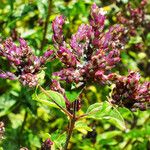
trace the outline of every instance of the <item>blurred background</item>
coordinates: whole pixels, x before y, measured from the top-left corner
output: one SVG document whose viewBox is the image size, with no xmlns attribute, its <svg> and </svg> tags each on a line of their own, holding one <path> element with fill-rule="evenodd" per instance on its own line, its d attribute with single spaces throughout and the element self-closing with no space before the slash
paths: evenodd
<svg viewBox="0 0 150 150">
<path fill-rule="evenodd" d="M 118 19 L 119 13 L 126 17 L 132 24 L 130 25 L 124 24 L 126 28 L 130 31 L 132 26 L 136 29 L 136 33 L 127 35 L 126 40 L 127 42 L 121 54 L 121 61 L 114 70 L 122 75 L 126 75 L 129 70 L 139 71 L 142 77 L 141 82 L 146 81 L 150 81 L 150 1 L 143 7 L 144 17 L 141 23 L 135 23 L 127 10 L 128 0 L 0 0 L 0 42 L 3 42 L 6 38 L 11 37 L 17 44 L 17 40 L 20 36 L 25 39 L 36 54 L 40 56 L 48 49 L 54 49 L 52 41 L 52 31 L 51 24 L 55 17 L 60 14 L 64 15 L 66 19 L 66 23 L 64 27 L 64 32 L 66 40 L 70 39 L 71 35 L 77 31 L 79 25 L 83 23 L 88 23 L 91 5 L 95 2 L 98 6 L 103 8 L 106 12 L 107 19 L 105 23 L 105 31 L 112 25 L 120 22 Z M 4 139 L 0 141 L 1 150 L 18 150 L 22 147 L 26 147 L 30 150 L 36 150 L 40 149 L 42 141 L 50 134 L 57 139 L 57 149 L 61 149 L 66 137 L 65 133 L 67 126 L 67 120 L 64 114 L 55 109 L 39 103 L 32 99 L 34 89 L 22 87 L 18 81 L 4 80 L 0 79 L 0 121 L 3 121 L 5 125 Z M 119 108 L 119 110 L 125 120 L 127 130 L 123 131 L 114 126 L 111 122 L 104 120 L 86 120 L 89 127 L 75 130 L 69 146 L 70 150 L 119 150 L 150 150 L 150 110 L 144 111 L 137 111 L 133 113 L 124 108 Z M 94 84 L 96 85 L 89 86 L 83 91 L 82 98 L 82 108 L 79 113 L 85 112 L 89 105 L 98 102 L 106 101 L 111 89 L 107 86 L 101 86 Z M 45 73 L 45 78 L 43 82 L 44 87 L 49 87 L 51 83 L 51 78 L 52 72 L 60 70 L 62 64 L 58 59 L 47 63 L 44 71 Z M 0 69 L 5 70 L 11 69 L 8 63 L 4 58 L 0 57 Z M 136 8 L 141 6 L 141 0 L 130 0 L 131 8 Z"/>
</svg>

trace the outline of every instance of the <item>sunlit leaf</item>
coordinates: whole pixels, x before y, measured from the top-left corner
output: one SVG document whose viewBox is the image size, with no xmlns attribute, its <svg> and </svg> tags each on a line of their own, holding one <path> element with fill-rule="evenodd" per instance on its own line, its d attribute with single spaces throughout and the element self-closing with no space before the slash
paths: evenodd
<svg viewBox="0 0 150 150">
<path fill-rule="evenodd" d="M 68 91 L 64 92 L 66 93 L 66 98 L 67 96 L 68 100 L 72 102 L 78 99 L 79 96 L 83 89 L 82 87 Z"/>
<path fill-rule="evenodd" d="M 37 94 L 35 93 L 32 97 L 33 99 L 38 101 L 42 103 L 42 104 L 46 104 L 45 105 L 54 107 L 59 108 L 53 101 L 54 101 L 61 106 L 61 107 L 66 108 L 65 101 L 64 97 L 59 93 L 55 91 L 49 90 L 44 91 L 49 95 L 49 97 L 44 93 Z"/>
<path fill-rule="evenodd" d="M 88 108 L 86 113 L 88 118 L 99 119 L 97 120 L 101 119 L 105 119 L 112 123 L 117 127 L 122 130 L 126 129 L 125 128 L 125 123 L 123 118 L 117 109 L 113 107 L 107 102 L 102 102 L 104 103 L 96 103 L 90 106 L 88 107 L 90 108 Z"/>
<path fill-rule="evenodd" d="M 85 133 L 86 135 L 87 131 L 88 131 L 92 131 L 92 130 L 85 122 L 81 121 L 77 121 L 75 124 L 75 129 L 83 133 L 84 134 Z"/>
</svg>

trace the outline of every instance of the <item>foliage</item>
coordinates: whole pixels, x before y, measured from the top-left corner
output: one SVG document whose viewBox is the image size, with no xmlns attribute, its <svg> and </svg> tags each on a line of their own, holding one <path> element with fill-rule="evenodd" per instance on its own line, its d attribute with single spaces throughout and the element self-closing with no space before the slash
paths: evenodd
<svg viewBox="0 0 150 150">
<path fill-rule="evenodd" d="M 83 150 L 89 149 L 93 150 L 106 149 L 126 149 L 128 150 L 141 149 L 145 150 L 150 149 L 150 82 L 150 5 L 149 1 L 143 0 L 132 1 L 124 0 L 100 0 L 54 0 L 1 0 L 0 11 L 0 75 L 0 122 L 0 149 L 5 150 L 21 150 L 25 149 L 34 150 L 62 149 L 66 146 L 72 150 L 82 149 Z M 65 145 L 67 136 L 71 134 L 69 145 Z M 71 128 L 75 129 L 72 132 Z M 86 50 L 90 50 L 85 53 Z"/>
</svg>

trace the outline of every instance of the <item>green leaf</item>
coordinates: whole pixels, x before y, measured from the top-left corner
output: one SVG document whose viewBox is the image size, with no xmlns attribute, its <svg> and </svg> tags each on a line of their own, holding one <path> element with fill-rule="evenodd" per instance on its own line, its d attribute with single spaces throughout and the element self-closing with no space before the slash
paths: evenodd
<svg viewBox="0 0 150 150">
<path fill-rule="evenodd" d="M 0 96 L 0 117 L 4 116 L 5 115 L 10 113 L 19 103 L 18 104 L 15 100 L 16 97 L 13 96 L 12 91 L 8 93 L 8 92 L 5 93 Z"/>
<path fill-rule="evenodd" d="M 139 36 L 134 36 L 136 37 L 131 37 L 129 43 L 130 44 L 136 44 L 142 42 L 142 38 Z"/>
<path fill-rule="evenodd" d="M 51 139 L 51 135 L 49 133 L 45 133 L 42 137 L 43 141 L 44 141 L 49 138 Z"/>
<path fill-rule="evenodd" d="M 45 17 L 47 13 L 46 14 L 46 9 L 47 1 L 43 0 L 36 0 L 37 6 L 41 16 L 44 18 Z"/>
<path fill-rule="evenodd" d="M 97 143 L 101 143 L 103 145 L 116 145 L 117 144 L 117 140 L 115 139 L 118 139 L 114 137 L 119 136 L 122 134 L 122 131 L 105 131 L 104 133 L 98 134 L 96 139 Z"/>
<path fill-rule="evenodd" d="M 88 118 L 99 119 L 97 120 L 101 119 L 105 119 L 112 123 L 117 127 L 122 130 L 126 129 L 125 128 L 125 124 L 124 120 L 119 111 L 107 102 L 102 102 L 104 103 L 96 103 L 90 106 L 88 107 L 90 108 L 88 108 L 86 113 Z"/>
<path fill-rule="evenodd" d="M 114 137 L 119 135 L 122 134 L 122 131 L 109 131 L 105 132 L 100 135 L 101 139 L 109 139 L 114 138 Z"/>
<path fill-rule="evenodd" d="M 32 146 L 34 146 L 40 148 L 41 147 L 41 143 L 39 138 L 40 137 L 32 133 L 30 133 L 29 135 L 28 133 L 28 138 Z"/>
<path fill-rule="evenodd" d="M 73 128 L 81 132 L 86 134 L 87 131 L 91 131 L 93 130 L 89 127 L 88 127 L 86 123 L 81 121 L 77 121 L 75 124 L 75 128 Z"/>
<path fill-rule="evenodd" d="M 65 132 L 61 134 L 60 133 L 58 130 L 57 131 L 51 134 L 51 139 L 55 144 L 55 145 L 57 148 L 62 149 L 65 143 L 66 139 L 66 132 Z"/>
<path fill-rule="evenodd" d="M 135 128 L 131 130 L 127 133 L 126 132 L 126 137 L 131 138 L 133 138 L 144 137 L 142 138 L 146 137 L 150 137 L 150 126 L 146 125 L 145 126 L 144 124 L 142 129 L 137 129 Z"/>
<path fill-rule="evenodd" d="M 81 93 L 83 89 L 83 87 L 82 87 L 68 91 L 65 92 L 67 99 L 72 102 L 76 100 L 77 100 L 77 99 Z"/>
<path fill-rule="evenodd" d="M 44 82 L 45 75 L 45 71 L 43 70 L 37 75 L 38 79 L 38 83 L 41 84 Z"/>
<path fill-rule="evenodd" d="M 146 42 L 149 47 L 150 45 L 150 33 L 148 33 L 146 37 Z"/>
<path fill-rule="evenodd" d="M 27 31 L 22 33 L 21 36 L 23 38 L 27 38 L 36 33 L 38 31 L 36 31 L 32 29 L 31 29 Z"/>
<path fill-rule="evenodd" d="M 110 112 L 111 108 L 111 105 L 107 105 L 109 104 L 106 102 L 102 102 L 104 103 L 96 103 L 89 106 L 89 108 L 88 108 L 86 113 L 90 115 L 88 116 L 98 117 L 102 116 Z"/>
<path fill-rule="evenodd" d="M 53 101 L 54 101 L 61 106 L 61 107 L 66 108 L 65 101 L 64 97 L 59 93 L 55 91 L 49 90 L 45 90 L 46 92 L 49 96 L 49 98 L 45 93 L 41 93 L 37 95 L 36 93 L 32 95 L 32 97 L 34 100 L 38 100 L 36 101 L 43 103 L 41 104 L 45 104 L 45 105 L 54 107 L 59 108 Z M 51 96 L 51 100 L 50 98 Z"/>
<path fill-rule="evenodd" d="M 104 117 L 104 118 L 109 120 L 110 123 L 112 123 L 117 127 L 122 130 L 125 130 L 126 129 L 124 120 L 119 111 L 114 107 L 113 107 L 109 113 L 108 116 Z"/>
</svg>

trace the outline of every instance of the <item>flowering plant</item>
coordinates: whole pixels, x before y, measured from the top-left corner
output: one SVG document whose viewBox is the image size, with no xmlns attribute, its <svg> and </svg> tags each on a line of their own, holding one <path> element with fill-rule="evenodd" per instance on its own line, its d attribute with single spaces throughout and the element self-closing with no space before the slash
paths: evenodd
<svg viewBox="0 0 150 150">
<path fill-rule="evenodd" d="M 131 15 L 133 20 L 129 22 L 127 18 L 124 18 L 118 15 L 119 24 L 112 25 L 107 30 L 105 25 L 106 19 L 105 11 L 94 3 L 91 7 L 89 20 L 89 24 L 81 24 L 79 27 L 77 32 L 71 36 L 70 40 L 66 39 L 63 33 L 63 28 L 65 25 L 65 16 L 57 16 L 52 23 L 52 30 L 53 34 L 52 38 L 54 47 L 54 50 L 48 50 L 41 56 L 36 56 L 23 38 L 19 38 L 19 46 L 16 45 L 11 38 L 6 39 L 0 46 L 0 55 L 2 58 L 7 60 L 12 68 L 12 70 L 0 71 L 0 78 L 12 80 L 18 80 L 22 85 L 35 89 L 35 93 L 32 95 L 32 99 L 37 101 L 39 105 L 41 104 L 59 109 L 65 116 L 69 126 L 65 127 L 67 131 L 62 133 L 60 136 L 56 134 L 45 134 L 44 141 L 41 146 L 41 150 L 58 149 L 56 148 L 67 150 L 69 146 L 70 139 L 74 130 L 80 131 L 83 129 L 92 132 L 92 128 L 88 126 L 89 125 L 82 120 L 94 119 L 95 120 L 101 120 L 101 119 L 109 121 L 114 125 L 125 132 L 127 131 L 127 127 L 121 113 L 117 110 L 121 107 L 134 111 L 142 110 L 140 111 L 148 110 L 150 106 L 150 82 L 141 83 L 139 72 L 129 71 L 128 75 L 121 75 L 117 72 L 114 71 L 116 66 L 121 60 L 121 52 L 125 47 L 127 40 L 126 36 L 136 32 L 136 28 L 135 24 L 141 24 L 144 18 L 144 13 L 142 10 L 146 2 L 142 0 L 140 8 L 133 10 L 129 4 L 128 8 Z M 82 108 L 84 101 L 84 96 L 86 90 L 95 84 L 100 87 L 109 86 L 111 90 L 111 92 L 106 101 L 93 103 L 89 107 L 82 110 Z M 45 84 L 41 85 L 38 78 L 40 73 L 48 63 L 52 63 L 50 62 L 58 60 L 62 63 L 63 67 L 56 71 L 53 71 L 50 86 L 43 88 Z M 25 116 L 23 124 L 27 118 L 27 113 Z M 21 134 L 24 127 L 21 127 Z M 139 14 L 142 18 L 137 18 Z M 46 25 L 44 35 L 46 34 Z M 45 39 L 43 38 L 43 43 L 45 43 Z M 66 140 L 62 140 L 64 136 Z M 23 149 L 27 149 L 20 145 Z"/>
</svg>

